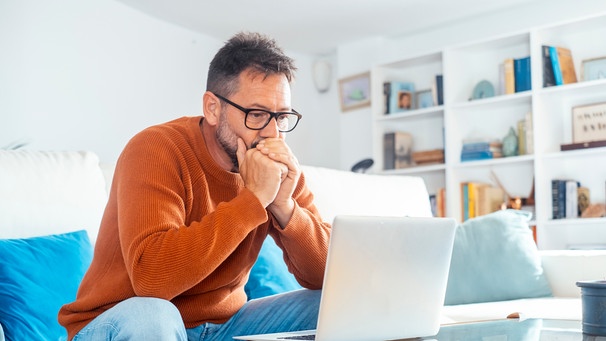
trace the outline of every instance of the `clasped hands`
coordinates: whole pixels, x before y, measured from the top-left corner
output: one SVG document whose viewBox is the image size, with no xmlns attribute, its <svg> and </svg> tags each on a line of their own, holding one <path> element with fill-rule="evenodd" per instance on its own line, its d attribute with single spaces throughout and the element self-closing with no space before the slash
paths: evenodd
<svg viewBox="0 0 606 341">
<path fill-rule="evenodd" d="M 293 194 L 300 176 L 300 170 L 298 161 L 284 140 L 280 138 L 267 138 L 258 143 L 254 148 L 247 149 L 243 140 L 239 137 L 238 142 L 237 156 L 239 164 L 239 171 L 246 187 L 255 194 L 264 207 L 269 208 L 283 228 L 288 223 L 294 209 Z"/>
</svg>

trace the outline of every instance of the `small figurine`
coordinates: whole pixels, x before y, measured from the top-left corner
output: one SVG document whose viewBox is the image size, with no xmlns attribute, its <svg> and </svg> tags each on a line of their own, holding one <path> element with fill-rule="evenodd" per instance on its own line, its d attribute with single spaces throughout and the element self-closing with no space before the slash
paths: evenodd
<svg viewBox="0 0 606 341">
<path fill-rule="evenodd" d="M 510 127 L 510 129 L 507 135 L 503 138 L 502 149 L 503 156 L 506 157 L 514 156 L 518 155 L 518 138 L 515 131 L 513 127 Z"/>
</svg>

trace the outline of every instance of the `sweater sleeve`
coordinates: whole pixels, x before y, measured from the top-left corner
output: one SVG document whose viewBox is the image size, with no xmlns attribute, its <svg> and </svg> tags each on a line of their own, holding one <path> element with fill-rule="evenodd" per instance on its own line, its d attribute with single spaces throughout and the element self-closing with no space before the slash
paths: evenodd
<svg viewBox="0 0 606 341">
<path fill-rule="evenodd" d="M 276 221 L 270 233 L 275 237 L 278 246 L 282 248 L 284 255 L 284 259 L 290 271 L 301 285 L 309 289 L 318 289 L 322 287 L 331 229 L 331 225 L 323 221 L 313 202 L 313 195 L 305 184 L 305 179 L 303 174 L 293 195 L 296 205 L 293 215 L 285 228 L 281 229 Z"/>
<path fill-rule="evenodd" d="M 227 259 L 231 256 L 253 229 L 267 221 L 268 217 L 265 209 L 250 191 L 241 189 L 233 193 L 233 197 L 215 204 L 217 200 L 213 199 L 200 167 L 190 166 L 200 162 L 183 147 L 174 145 L 174 139 L 167 139 L 162 135 L 155 135 L 148 132 L 144 139 L 140 134 L 131 140 L 121 156 L 116 169 L 116 187 L 119 234 L 126 267 L 135 293 L 140 296 L 150 296 L 171 299 L 203 281 L 217 282 L 216 277 L 221 275 L 236 279 L 242 267 L 229 266 Z M 229 193 L 220 194 L 225 197 L 230 197 Z"/>
</svg>

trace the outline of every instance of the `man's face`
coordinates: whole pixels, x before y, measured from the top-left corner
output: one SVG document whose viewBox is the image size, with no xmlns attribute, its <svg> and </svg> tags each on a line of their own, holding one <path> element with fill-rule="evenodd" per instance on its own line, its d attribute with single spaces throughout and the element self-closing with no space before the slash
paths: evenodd
<svg viewBox="0 0 606 341">
<path fill-rule="evenodd" d="M 249 72 L 243 72 L 239 78 L 239 90 L 227 98 L 233 102 L 245 108 L 254 108 L 263 109 L 275 112 L 291 110 L 291 96 L 289 83 L 284 75 L 272 75 L 265 78 L 260 74 Z M 245 113 L 222 101 L 220 118 L 217 126 L 216 137 L 221 146 L 234 165 L 234 170 L 239 170 L 236 154 L 238 137 L 242 138 L 249 149 L 254 147 L 262 140 L 269 137 L 279 137 L 284 138 L 284 134 L 279 132 L 274 118 L 265 128 L 258 130 L 250 130 L 245 125 Z"/>
</svg>

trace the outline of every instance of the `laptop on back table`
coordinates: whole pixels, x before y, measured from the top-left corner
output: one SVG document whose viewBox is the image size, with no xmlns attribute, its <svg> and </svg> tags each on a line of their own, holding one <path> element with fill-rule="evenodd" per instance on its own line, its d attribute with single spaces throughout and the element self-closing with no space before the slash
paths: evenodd
<svg viewBox="0 0 606 341">
<path fill-rule="evenodd" d="M 316 330 L 256 335 L 238 336 L 237 340 L 313 340 L 348 341 L 391 340 L 435 335 L 439 331 L 441 311 L 444 301 L 456 226 L 454 219 L 445 218 L 380 217 L 360 216 L 337 216 L 333 223 Z"/>
</svg>

